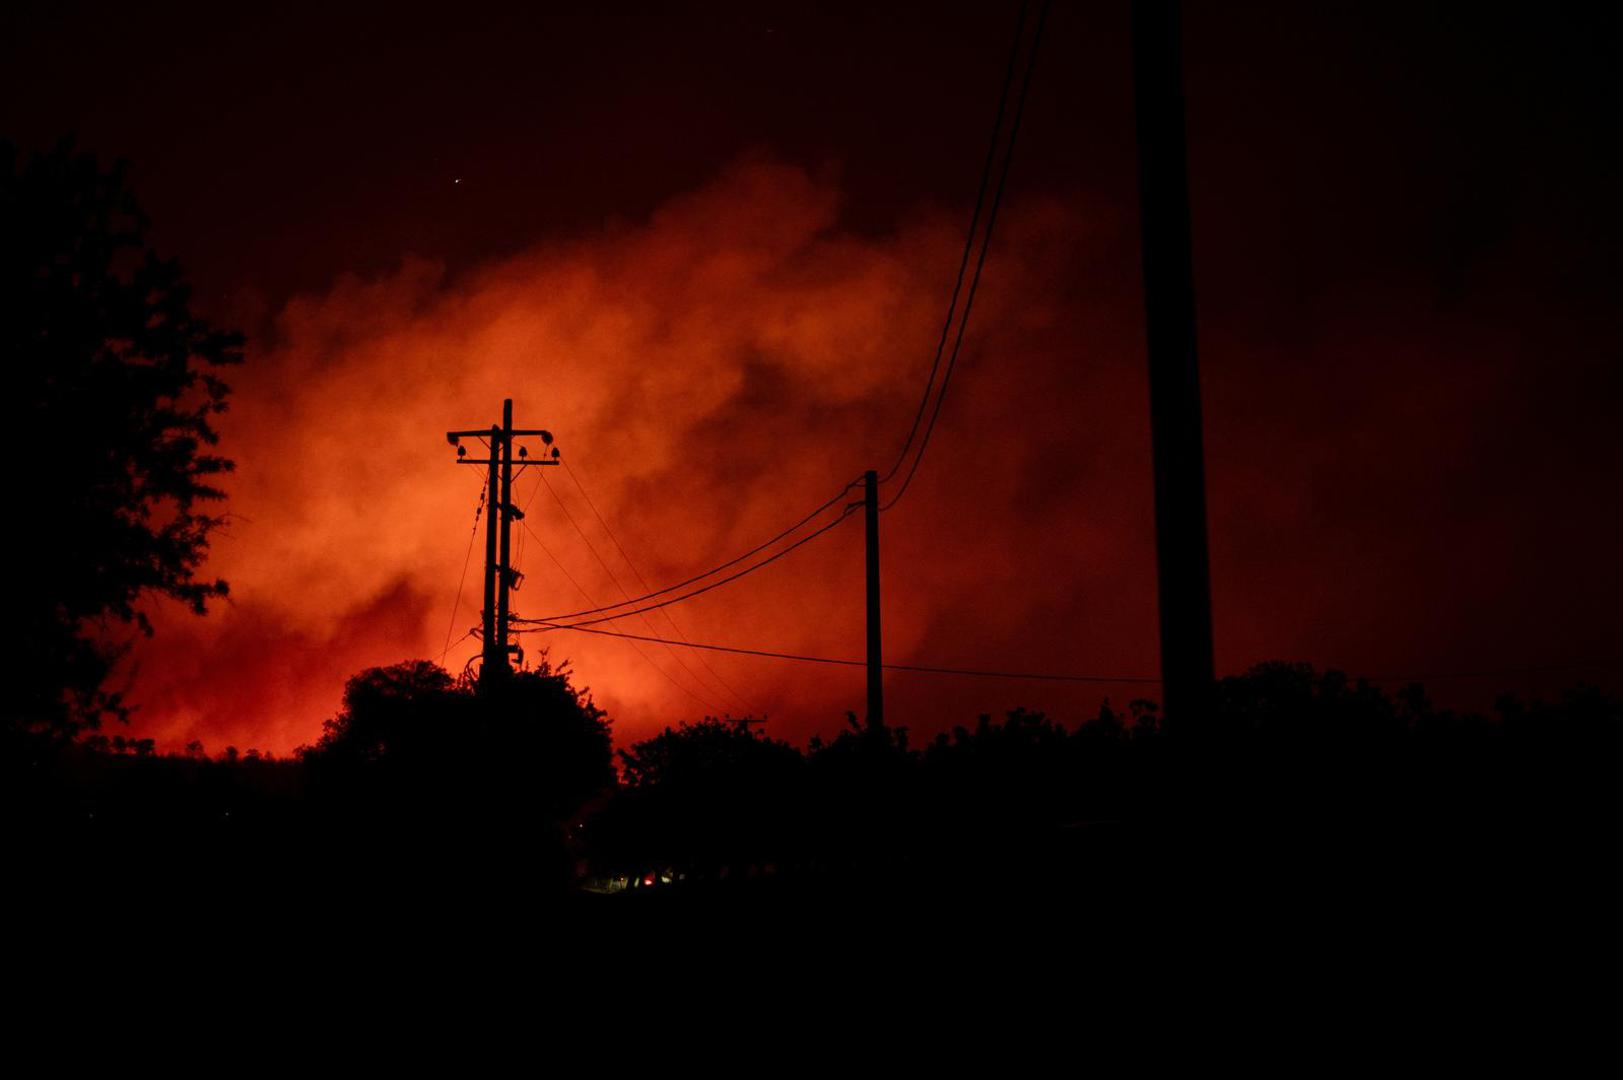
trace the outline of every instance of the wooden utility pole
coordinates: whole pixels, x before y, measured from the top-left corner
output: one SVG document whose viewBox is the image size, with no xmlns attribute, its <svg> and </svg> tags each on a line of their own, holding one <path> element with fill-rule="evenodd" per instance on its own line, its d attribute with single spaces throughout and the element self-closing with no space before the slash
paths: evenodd
<svg viewBox="0 0 1623 1080">
<path fill-rule="evenodd" d="M 1180 41 L 1178 0 L 1134 0 L 1132 29 L 1143 267 L 1154 467 L 1162 675 L 1165 713 L 1171 726 L 1198 720 L 1210 699 L 1214 672 L 1202 433 Z"/>
<path fill-rule="evenodd" d="M 546 447 L 553 444 L 553 434 L 543 429 L 515 429 L 512 425 L 512 400 L 503 402 L 502 423 L 487 430 L 447 431 L 447 441 L 458 449 L 458 464 L 488 465 L 485 575 L 481 630 L 483 642 L 480 684 L 485 688 L 512 672 L 511 656 L 518 648 L 510 642 L 510 593 L 519 576 L 511 566 L 511 522 L 523 519 L 523 513 L 512 501 L 512 473 L 515 468 L 559 464 L 560 451 L 554 446 L 549 454 L 530 461 L 527 447 L 518 446 L 515 460 L 515 438 L 538 436 Z M 468 458 L 460 440 L 464 438 L 489 438 L 489 453 L 486 459 Z"/>
<path fill-rule="evenodd" d="M 870 726 L 883 725 L 883 669 L 880 597 L 878 477 L 876 471 L 870 470 L 865 473 L 865 497 L 866 602 L 867 652 L 867 718 Z"/>
<path fill-rule="evenodd" d="M 510 613 L 510 590 L 515 583 L 515 575 L 511 567 L 511 523 L 513 516 L 523 514 L 512 502 L 511 489 L 513 461 L 512 424 L 512 400 L 507 398 L 503 402 L 500 480 L 500 559 L 497 570 L 500 579 L 497 594 L 497 653 L 503 668 L 509 666 L 510 646 L 508 630 Z"/>
<path fill-rule="evenodd" d="M 505 662 L 505 654 L 497 649 L 496 593 L 497 579 L 494 568 L 497 564 L 497 546 L 498 518 L 505 518 L 500 501 L 497 497 L 499 447 L 502 443 L 503 433 L 501 428 L 492 425 L 490 432 L 489 474 L 486 491 L 487 504 L 482 626 L 483 655 L 481 673 L 494 672 Z"/>
</svg>

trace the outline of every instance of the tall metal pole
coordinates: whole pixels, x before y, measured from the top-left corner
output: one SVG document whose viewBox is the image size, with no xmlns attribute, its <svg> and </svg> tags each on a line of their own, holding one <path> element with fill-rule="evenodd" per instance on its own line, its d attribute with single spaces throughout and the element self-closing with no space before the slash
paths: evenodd
<svg viewBox="0 0 1623 1080">
<path fill-rule="evenodd" d="M 500 453 L 501 466 L 499 511 L 500 517 L 500 563 L 498 568 L 497 621 L 496 633 L 499 657 L 497 670 L 503 674 L 510 672 L 509 636 L 510 588 L 512 583 L 510 530 L 512 513 L 511 491 L 513 446 L 512 399 L 504 399 Z"/>
<path fill-rule="evenodd" d="M 883 667 L 880 599 L 878 478 L 876 471 L 870 470 L 865 473 L 866 610 L 867 626 L 867 688 L 868 724 L 876 727 L 883 724 Z"/>
<path fill-rule="evenodd" d="M 1162 675 L 1168 725 L 1182 727 L 1206 710 L 1214 678 L 1204 470 L 1180 45 L 1178 0 L 1134 0 L 1132 28 L 1144 285 L 1154 467 Z"/>
<path fill-rule="evenodd" d="M 483 684 L 493 678 L 504 654 L 499 651 L 496 626 L 497 520 L 500 510 L 498 497 L 498 449 L 501 437 L 501 430 L 493 425 L 490 431 L 490 446 L 487 500 L 484 591 L 482 615 L 483 655 L 480 679 Z"/>
</svg>

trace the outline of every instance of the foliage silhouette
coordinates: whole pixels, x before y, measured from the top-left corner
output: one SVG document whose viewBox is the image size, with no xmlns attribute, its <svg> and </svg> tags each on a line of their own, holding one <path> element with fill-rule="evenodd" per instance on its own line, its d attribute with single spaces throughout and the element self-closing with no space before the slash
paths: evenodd
<svg viewBox="0 0 1623 1080">
<path fill-rule="evenodd" d="M 628 782 L 588 827 L 598 872 L 636 877 L 652 871 L 769 865 L 853 876 L 860 881 L 1002 881 L 1034 876 L 1066 889 L 1076 868 L 1114 859 L 1121 873 L 1159 875 L 1175 864 L 1222 876 L 1242 865 L 1264 882 L 1289 874 L 1302 858 L 1326 858 L 1353 842 L 1361 857 L 1423 874 L 1433 844 L 1464 851 L 1508 837 L 1545 836 L 1553 828 L 1566 843 L 1593 836 L 1618 817 L 1620 797 L 1610 778 L 1623 748 L 1623 701 L 1584 687 L 1553 704 L 1501 700 L 1494 716 L 1460 715 L 1434 707 L 1418 686 L 1387 694 L 1367 682 L 1302 664 L 1268 663 L 1222 681 L 1198 739 L 1162 731 L 1154 702 L 1133 700 L 1125 717 L 1105 702 L 1097 716 L 1072 729 L 1022 708 L 941 734 L 920 751 L 909 747 L 905 729 L 847 721 L 848 728 L 829 741 L 814 738 L 804 756 L 736 724 L 714 721 L 667 731 L 622 753 Z"/>
<path fill-rule="evenodd" d="M 5 735 L 66 736 L 97 727 L 104 716 L 126 716 L 119 694 L 103 685 L 119 653 L 120 627 L 152 632 L 137 603 L 147 596 L 172 597 L 199 613 L 228 590 L 225 582 L 198 578 L 210 535 L 224 520 L 200 509 L 223 498 L 216 479 L 233 465 L 215 452 L 214 417 L 225 409 L 228 390 L 217 370 L 241 361 L 242 336 L 215 328 L 191 312 L 189 288 L 175 262 L 159 258 L 145 243 L 147 221 L 127 187 L 122 163 L 105 170 L 67 141 L 25 160 L 14 145 L 0 141 L 0 346 L 21 427 L 11 441 L 48 464 L 16 471 L 14 497 L 32 522 L 12 531 L 15 559 L 29 570 L 14 582 L 11 619 L 17 646 L 7 651 Z"/>
<path fill-rule="evenodd" d="M 23 807 L 16 787 L 3 792 L 22 834 L 44 838 L 40 851 L 71 856 L 74 869 L 41 880 L 72 882 L 83 867 L 111 865 L 130 877 L 160 868 L 163 881 L 204 884 L 224 865 L 245 881 L 284 877 L 380 905 L 405 896 L 459 911 L 559 894 L 589 866 L 595 888 L 653 880 L 634 894 L 691 896 L 656 908 L 680 916 L 722 897 L 848 901 L 877 896 L 975 911 L 977 903 L 1107 895 L 1125 906 L 1190 895 L 1233 916 L 1237 908 L 1290 915 L 1256 900 L 1336 893 L 1337 918 L 1360 916 L 1351 884 L 1475 903 L 1484 891 L 1602 870 L 1623 802 L 1613 776 L 1623 748 L 1623 700 L 1582 686 L 1554 703 L 1503 698 L 1490 716 L 1440 710 L 1415 686 L 1388 693 L 1337 672 L 1270 663 L 1222 682 L 1208 720 L 1221 739 L 1161 731 L 1150 702 L 1133 701 L 1124 716 L 1109 705 L 1075 728 L 1022 708 L 956 728 L 915 749 L 903 728 L 859 723 L 802 751 L 768 736 L 751 722 L 718 718 L 671 728 L 622 750 L 620 782 L 613 775 L 607 719 L 559 673 L 544 667 L 482 693 L 423 660 L 360 672 L 319 742 L 290 761 L 247 753 L 158 755 L 137 739 L 78 740 L 55 758 Z"/>
<path fill-rule="evenodd" d="M 572 688 L 566 671 L 553 672 L 544 660 L 537 671 L 523 671 L 483 689 L 454 678 L 438 665 L 419 659 L 387 667 L 371 667 L 347 682 L 341 712 L 324 723 L 320 741 L 300 753 L 319 775 L 342 776 L 342 782 L 372 786 L 374 792 L 418 801 L 428 787 L 450 792 L 474 807 L 512 800 L 554 819 L 568 816 L 614 781 L 608 720 L 586 694 Z M 434 806 L 435 815 L 455 811 L 457 806 Z"/>
<path fill-rule="evenodd" d="M 765 735 L 749 719 L 711 719 L 667 729 L 620 752 L 624 785 L 608 808 L 587 822 L 587 838 L 600 865 L 611 869 L 664 870 L 702 878 L 747 873 L 787 858 L 799 845 L 804 805 L 805 762 L 799 750 Z"/>
<path fill-rule="evenodd" d="M 575 876 L 570 821 L 589 800 L 614 783 L 609 723 L 606 715 L 543 658 L 539 667 L 482 687 L 456 679 L 431 661 L 418 660 L 364 671 L 348 680 L 340 713 L 328 721 L 316 746 L 300 749 L 309 815 L 321 825 L 315 844 L 328 853 L 354 851 L 335 871 L 369 889 L 384 881 L 419 896 L 441 896 L 449 902 L 469 892 L 488 892 L 514 904 L 529 896 L 560 891 Z"/>
<path fill-rule="evenodd" d="M 538 670 L 520 672 L 482 689 L 455 679 L 433 662 L 419 660 L 363 671 L 347 681 L 341 712 L 327 722 L 316 746 L 302 750 L 316 793 L 354 812 L 419 817 L 445 824 L 481 820 L 487 828 L 511 829 L 513 823 L 561 822 L 614 782 L 609 721 L 585 693 L 574 690 L 565 671 L 553 671 L 543 658 Z"/>
<path fill-rule="evenodd" d="M 848 711 L 845 728 L 829 742 L 813 737 L 808 750 L 814 800 L 811 812 L 817 824 L 815 855 L 819 865 L 851 867 L 883 862 L 905 848 L 926 822 L 929 809 L 920 799 L 920 762 L 918 753 L 909 746 L 907 729 L 859 719 Z"/>
</svg>

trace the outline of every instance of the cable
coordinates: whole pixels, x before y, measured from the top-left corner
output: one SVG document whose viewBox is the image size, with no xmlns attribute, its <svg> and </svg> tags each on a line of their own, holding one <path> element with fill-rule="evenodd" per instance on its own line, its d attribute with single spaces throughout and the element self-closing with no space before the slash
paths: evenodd
<svg viewBox="0 0 1623 1080">
<path fill-rule="evenodd" d="M 538 475 L 537 482 L 532 487 L 531 493 L 525 500 L 520 509 L 522 515 L 527 512 L 530 504 L 538 494 L 541 487 L 540 476 L 545 474 L 543 469 Z"/>
<path fill-rule="evenodd" d="M 460 609 L 460 602 L 478 530 L 479 521 L 486 502 L 487 482 L 482 483 L 464 566 L 455 599 L 447 633 L 447 641 L 438 662 L 442 665 L 452 646 L 455 642 L 451 640 L 457 615 Z"/>
<path fill-rule="evenodd" d="M 709 570 L 667 587 L 624 602 L 551 617 L 543 621 L 558 621 L 602 613 L 632 604 L 636 604 L 687 586 L 735 565 L 780 541 L 811 521 L 841 499 L 853 488 L 861 485 L 863 481 L 859 477 L 846 484 L 838 493 L 791 526 L 770 539 L 736 557 Z"/>
<path fill-rule="evenodd" d="M 1013 155 L 1038 55 L 1042 34 L 1052 0 L 1045 0 L 1038 17 L 1030 52 L 997 186 L 988 215 L 986 230 L 970 283 L 954 344 L 936 398 L 935 406 L 917 451 L 899 490 L 880 510 L 887 511 L 896 505 L 906 492 L 926 451 L 941 410 L 960 351 L 989 248 L 1013 159 Z"/>
<path fill-rule="evenodd" d="M 880 483 L 889 483 L 905 460 L 919 429 L 929 402 L 956 310 L 960 292 L 973 249 L 1002 131 L 1009 91 L 1014 78 L 1025 22 L 1028 3 L 1023 0 L 1019 13 L 1016 32 L 999 98 L 992 135 L 981 177 L 970 224 L 966 233 L 963 251 L 949 305 L 935 352 L 930 373 L 908 435 L 892 466 L 880 479 Z"/>
<path fill-rule="evenodd" d="M 442 654 L 440 661 L 441 666 L 443 666 L 444 660 L 450 649 L 460 642 L 476 635 L 476 628 L 471 628 L 460 637 L 450 643 Z"/>
<path fill-rule="evenodd" d="M 909 672 L 1014 679 L 1119 684 L 1161 684 L 1161 678 L 1142 676 L 1103 676 L 1054 673 L 1020 672 L 887 663 L 882 665 L 883 669 Z M 560 624 L 543 629 L 569 630 L 725 653 L 795 661 L 846 666 L 866 666 L 866 660 L 824 657 L 648 637 L 610 630 Z M 1411 682 L 1460 678 L 1498 677 L 1578 670 L 1623 670 L 1623 661 L 1600 661 L 1586 664 L 1564 664 L 1407 676 L 1359 677 L 1365 683 Z"/>
<path fill-rule="evenodd" d="M 1160 678 L 1132 676 L 1102 676 L 1050 673 L 1015 672 L 887 663 L 882 665 L 883 669 L 909 672 L 1027 680 L 1122 684 L 1161 684 Z M 585 633 L 686 646 L 697 649 L 794 661 L 846 666 L 868 666 L 865 660 L 823 657 L 690 642 L 678 642 L 615 631 L 589 628 L 578 624 L 550 626 L 546 629 L 576 630 Z"/>
<path fill-rule="evenodd" d="M 573 576 L 539 536 L 522 517 L 519 522 L 574 587 L 591 603 L 597 602 Z M 680 690 L 700 703 L 713 714 L 723 712 L 717 706 L 681 683 L 653 661 L 645 651 L 633 644 L 637 652 L 646 662 Z M 510 616 L 510 627 L 512 622 L 529 622 Z M 524 632 L 509 629 L 513 633 Z"/>
<path fill-rule="evenodd" d="M 614 621 L 660 608 L 686 600 L 719 587 L 764 567 L 822 535 L 849 518 L 857 504 L 850 506 L 837 518 L 793 544 L 756 564 L 711 584 L 679 596 L 627 612 L 585 620 L 560 627 L 558 623 L 567 616 L 545 619 L 531 619 L 513 620 L 528 625 L 545 625 L 548 629 L 573 628 Z M 600 607 L 597 611 L 610 610 Z"/>
<path fill-rule="evenodd" d="M 572 466 L 565 459 L 564 466 L 566 472 L 604 531 L 621 555 L 627 566 L 645 590 L 651 588 L 581 482 Z M 748 713 L 754 714 L 760 711 L 747 699 L 737 691 L 717 672 L 701 651 L 696 657 L 717 683 L 743 705 Z M 660 609 L 662 615 L 683 642 L 690 641 L 668 609 Z M 622 587 L 622 596 L 627 594 Z M 679 655 L 673 652 L 673 657 Z"/>
<path fill-rule="evenodd" d="M 608 575 L 611 581 L 625 599 L 630 603 L 630 595 L 616 575 L 569 510 L 559 494 L 551 487 L 550 482 L 542 471 L 541 480 L 573 529 L 585 544 L 592 555 Z M 708 692 L 709 688 L 703 679 L 672 649 L 666 648 L 672 658 L 697 684 Z M 655 628 L 647 616 L 643 614 L 642 620 L 651 632 L 655 632 Z M 749 707 L 746 701 L 744 706 Z"/>
</svg>

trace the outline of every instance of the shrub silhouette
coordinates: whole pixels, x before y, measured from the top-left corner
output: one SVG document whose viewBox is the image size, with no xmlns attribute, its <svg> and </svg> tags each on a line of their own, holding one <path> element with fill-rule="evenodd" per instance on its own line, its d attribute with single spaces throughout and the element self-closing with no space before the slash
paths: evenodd
<svg viewBox="0 0 1623 1080">
<path fill-rule="evenodd" d="M 620 752 L 624 785 L 611 805 L 588 822 L 587 833 L 598 867 L 607 871 L 633 872 L 657 867 L 700 877 L 739 873 L 789 860 L 800 850 L 805 804 L 805 760 L 797 749 L 767 736 L 746 719 L 708 719 L 667 729 Z"/>
<path fill-rule="evenodd" d="M 566 817 L 613 781 L 609 727 L 605 714 L 569 684 L 567 674 L 549 670 L 520 672 L 484 691 L 454 679 L 434 662 L 417 660 L 363 671 L 347 681 L 340 714 L 325 722 L 321 740 L 300 753 L 328 792 L 335 793 L 347 786 L 371 807 L 435 817 L 487 816 L 504 810 L 556 821 Z"/>
</svg>

